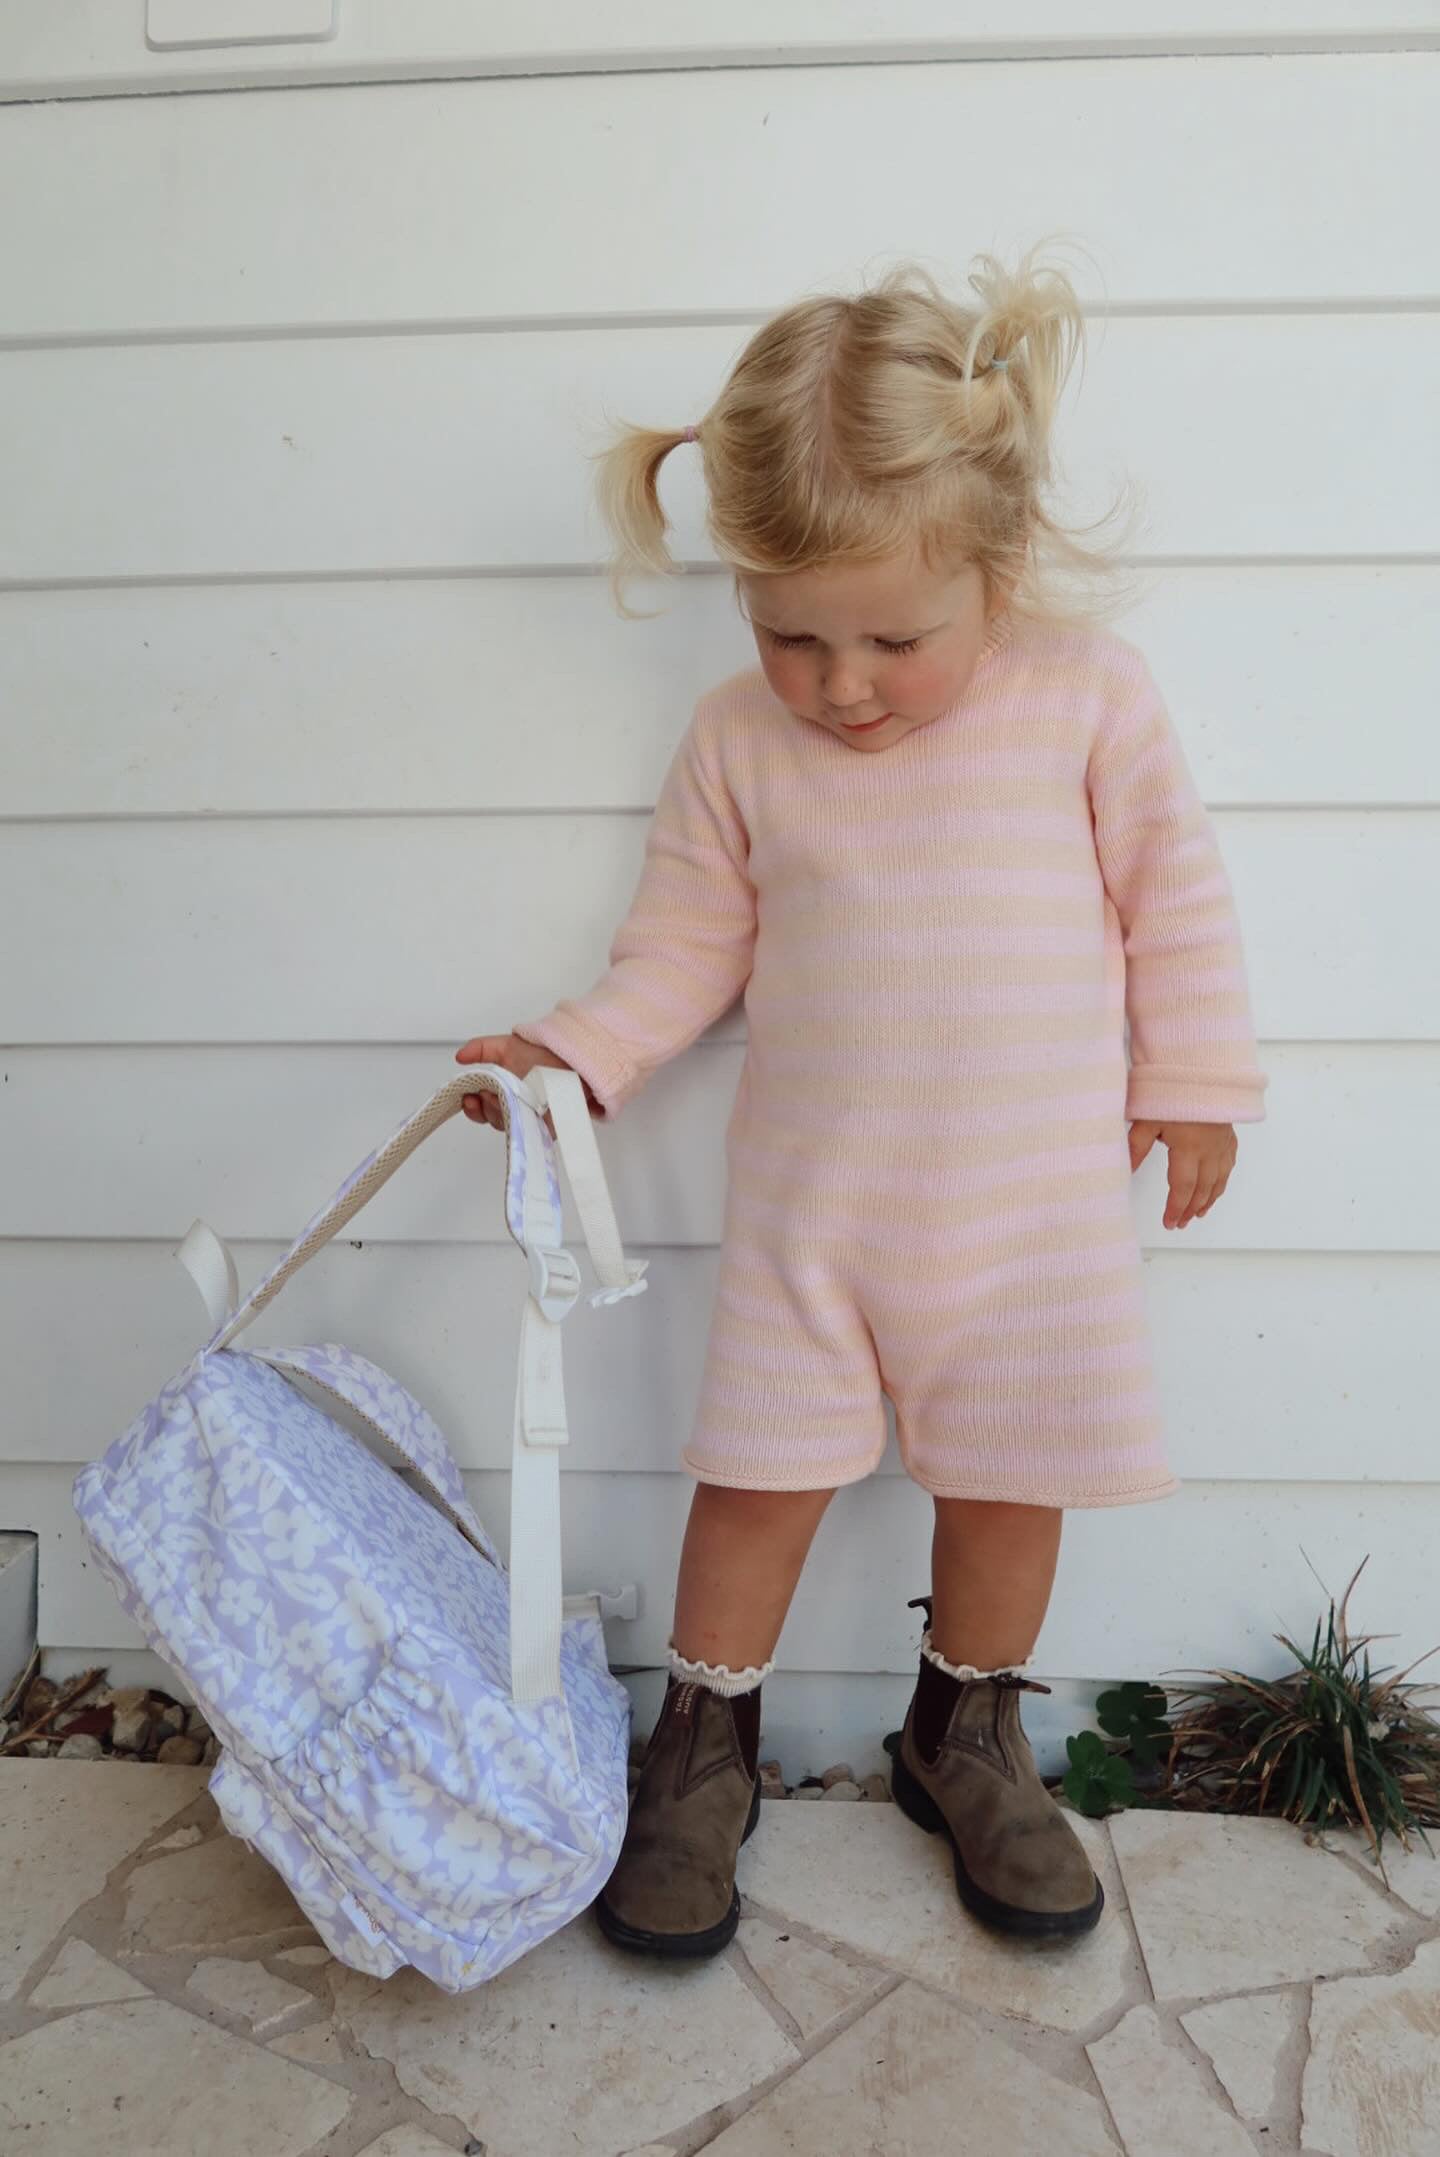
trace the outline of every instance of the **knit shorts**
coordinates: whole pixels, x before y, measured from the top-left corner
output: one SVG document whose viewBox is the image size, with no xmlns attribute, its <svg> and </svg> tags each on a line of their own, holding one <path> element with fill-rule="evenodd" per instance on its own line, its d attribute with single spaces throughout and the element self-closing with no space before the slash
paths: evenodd
<svg viewBox="0 0 1440 2157">
<path fill-rule="evenodd" d="M 932 1495 L 1082 1509 L 1170 1496 L 1180 1485 L 1168 1466 L 1153 1372 L 1138 1243 L 1130 1214 L 1128 1150 L 1122 1137 L 1111 1169 L 1080 1194 L 1064 1194 L 997 1221 L 926 1222 L 906 1214 L 902 1238 L 870 1208 L 852 1209 L 836 1198 L 796 1212 L 744 1178 L 730 1190 L 717 1289 L 696 1416 L 681 1463 L 697 1480 L 732 1487 L 797 1491 L 830 1488 L 865 1478 L 880 1465 L 887 1442 L 885 1397 L 893 1403 L 898 1454 L 907 1474 Z"/>
</svg>

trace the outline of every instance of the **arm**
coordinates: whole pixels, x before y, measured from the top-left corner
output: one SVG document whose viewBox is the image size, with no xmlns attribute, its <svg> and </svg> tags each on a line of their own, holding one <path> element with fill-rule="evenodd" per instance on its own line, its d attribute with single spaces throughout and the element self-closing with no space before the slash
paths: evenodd
<svg viewBox="0 0 1440 2157">
<path fill-rule="evenodd" d="M 1131 1055 L 1125 1112 L 1127 1119 L 1219 1123 L 1263 1120 L 1267 1076 L 1259 1069 L 1240 936 L 1228 877 L 1214 832 L 1161 697 L 1142 657 L 1135 653 L 1136 679 L 1108 704 L 1091 751 L 1088 778 L 1100 872 L 1123 929 Z"/>
<path fill-rule="evenodd" d="M 513 1028 L 521 1038 L 550 1050 L 580 1073 L 598 1113 L 607 1119 L 632 1097 L 659 1065 L 688 1046 L 733 1003 L 750 977 L 756 928 L 756 896 L 748 872 L 749 835 L 720 770 L 713 731 L 702 703 L 677 749 L 662 786 L 634 899 L 611 944 L 609 971 L 585 996 L 558 1003 L 548 1015 Z"/>
</svg>

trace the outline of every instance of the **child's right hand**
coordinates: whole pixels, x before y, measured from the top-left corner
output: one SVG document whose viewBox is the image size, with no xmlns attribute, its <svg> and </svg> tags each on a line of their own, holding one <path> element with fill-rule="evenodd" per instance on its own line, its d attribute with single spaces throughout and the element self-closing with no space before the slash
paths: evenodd
<svg viewBox="0 0 1440 2157">
<path fill-rule="evenodd" d="M 514 1034 L 500 1036 L 474 1037 L 457 1050 L 455 1060 L 461 1064 L 482 1063 L 498 1065 L 523 1080 L 536 1065 L 562 1069 L 572 1068 L 562 1059 Z M 485 1121 L 497 1130 L 503 1130 L 503 1120 L 499 1106 L 493 1093 L 464 1096 L 463 1111 L 473 1122 Z M 547 1127 L 554 1128 L 547 1114 Z"/>
</svg>

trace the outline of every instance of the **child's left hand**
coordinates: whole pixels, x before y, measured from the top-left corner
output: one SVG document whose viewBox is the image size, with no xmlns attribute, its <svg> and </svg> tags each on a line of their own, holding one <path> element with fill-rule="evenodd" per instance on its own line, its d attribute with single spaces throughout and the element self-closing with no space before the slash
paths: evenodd
<svg viewBox="0 0 1440 2157">
<path fill-rule="evenodd" d="M 1158 1137 L 1167 1144 L 1169 1193 L 1163 1223 L 1166 1228 L 1183 1228 L 1191 1219 L 1203 1216 L 1225 1189 L 1237 1156 L 1237 1141 L 1233 1125 L 1226 1123 L 1136 1120 L 1128 1129 L 1132 1173 L 1140 1166 Z"/>
</svg>

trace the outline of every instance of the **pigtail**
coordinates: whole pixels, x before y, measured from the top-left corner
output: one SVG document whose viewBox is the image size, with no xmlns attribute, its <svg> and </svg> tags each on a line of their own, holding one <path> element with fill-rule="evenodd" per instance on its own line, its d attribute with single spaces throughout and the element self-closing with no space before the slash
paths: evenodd
<svg viewBox="0 0 1440 2157">
<path fill-rule="evenodd" d="M 1077 358 L 1083 375 L 1087 344 L 1085 313 L 1071 279 L 1057 262 L 1040 259 L 1056 242 L 1037 243 L 1010 268 L 992 254 L 977 255 L 968 282 L 980 305 L 974 309 L 958 308 L 923 266 L 905 263 L 877 287 L 899 305 L 906 294 L 923 293 L 936 328 L 937 351 L 930 355 L 935 380 L 947 382 L 942 424 L 954 462 L 992 481 L 989 518 L 991 542 L 986 575 L 1018 593 L 1017 612 L 1075 625 L 1113 616 L 1131 607 L 1140 595 L 1138 583 L 1121 572 L 1122 553 L 1133 541 L 1140 512 L 1138 498 L 1128 482 L 1093 523 L 1068 526 L 1055 519 L 1046 502 L 1055 478 L 1053 447 L 1055 415 Z M 1108 525 L 1112 535 L 1089 544 Z"/>
<path fill-rule="evenodd" d="M 688 430 L 660 430 L 624 424 L 609 446 L 596 454 L 595 494 L 598 506 L 612 537 L 613 549 L 608 565 L 609 586 L 616 609 L 625 619 L 651 619 L 655 614 L 634 610 L 626 603 L 625 588 L 632 576 L 683 573 L 683 565 L 673 558 L 665 538 L 671 527 L 660 500 L 658 485 L 659 472 L 669 452 L 690 438 Z"/>
</svg>

